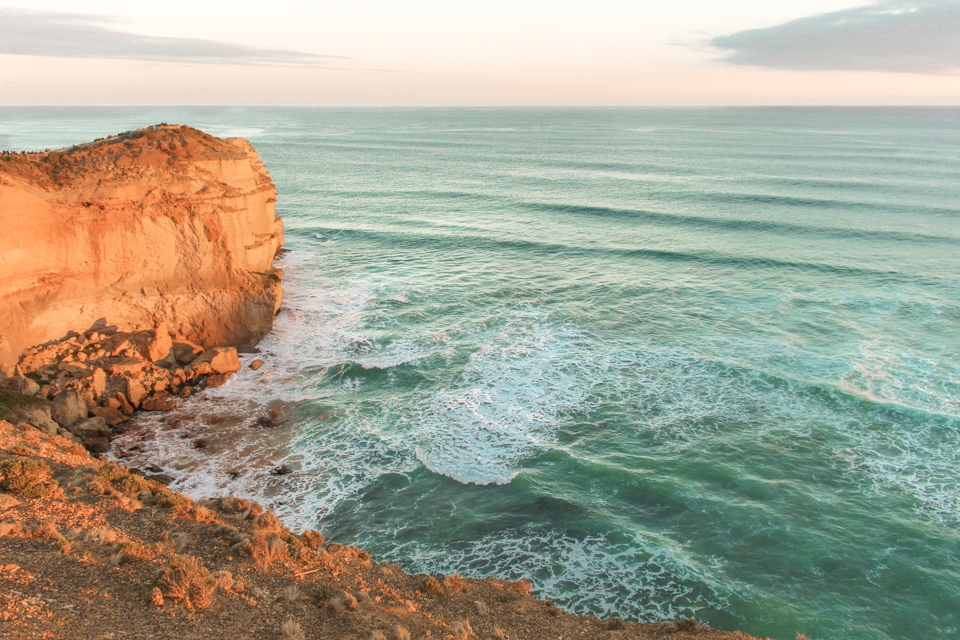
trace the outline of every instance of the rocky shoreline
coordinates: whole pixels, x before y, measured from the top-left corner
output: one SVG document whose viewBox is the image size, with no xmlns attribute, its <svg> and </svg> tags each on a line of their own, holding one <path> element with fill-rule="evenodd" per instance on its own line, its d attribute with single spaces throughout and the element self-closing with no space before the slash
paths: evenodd
<svg viewBox="0 0 960 640">
<path fill-rule="evenodd" d="M 58 435 L 82 445 L 93 454 L 108 452 L 112 436 L 122 432 L 124 425 L 135 410 L 164 411 L 175 408 L 180 399 L 189 397 L 203 388 L 222 386 L 241 366 L 235 347 L 215 347 L 207 350 L 193 343 L 172 339 L 164 324 L 151 331 L 124 332 L 102 323 L 82 333 L 71 333 L 63 338 L 30 348 L 20 357 L 13 378 L 0 371 L 0 391 L 11 391 L 44 401 L 20 405 L 0 414 L 0 418 L 17 426 L 34 428 L 48 435 Z"/>
</svg>

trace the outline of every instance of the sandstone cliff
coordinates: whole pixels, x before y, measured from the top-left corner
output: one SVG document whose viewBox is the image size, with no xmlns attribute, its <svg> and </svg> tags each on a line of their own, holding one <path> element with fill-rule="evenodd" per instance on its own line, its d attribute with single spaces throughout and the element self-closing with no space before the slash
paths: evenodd
<svg viewBox="0 0 960 640">
<path fill-rule="evenodd" d="M 269 331 L 281 301 L 279 274 L 270 264 L 283 243 L 282 223 L 275 213 L 276 190 L 251 143 L 239 138 L 221 140 L 189 127 L 162 125 L 51 153 L 34 162 L 19 158 L 0 158 L 0 344 L 0 370 L 11 372 L 20 353 L 26 348 L 91 326 L 103 318 L 123 331 L 150 330 L 165 323 L 173 336 L 206 347 L 230 345 L 248 351 Z"/>
</svg>

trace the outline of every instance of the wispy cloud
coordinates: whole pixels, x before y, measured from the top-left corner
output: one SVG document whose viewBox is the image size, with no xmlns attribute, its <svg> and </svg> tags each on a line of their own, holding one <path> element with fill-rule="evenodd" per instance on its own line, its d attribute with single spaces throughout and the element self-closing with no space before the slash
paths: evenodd
<svg viewBox="0 0 960 640">
<path fill-rule="evenodd" d="M 338 57 L 276 49 L 266 49 L 202 39 L 145 36 L 125 32 L 113 27 L 119 24 L 111 18 L 85 14 L 41 12 L 20 9 L 0 8 L 0 54 L 55 57 L 86 58 L 104 58 L 183 63 L 230 64 L 324 67 L 329 59 Z"/>
<path fill-rule="evenodd" d="M 960 68 L 960 0 L 920 0 L 912 2 L 887 0 L 871 5 L 799 19 L 773 27 L 744 31 L 711 39 L 709 44 L 729 52 L 722 60 L 734 64 L 798 70 L 864 70 L 921 73 L 956 73 Z"/>
</svg>

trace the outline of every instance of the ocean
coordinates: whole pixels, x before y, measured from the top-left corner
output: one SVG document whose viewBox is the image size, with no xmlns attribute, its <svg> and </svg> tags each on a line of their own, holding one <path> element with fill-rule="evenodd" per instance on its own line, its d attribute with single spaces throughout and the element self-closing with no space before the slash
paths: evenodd
<svg viewBox="0 0 960 640">
<path fill-rule="evenodd" d="M 197 497 L 230 492 L 269 504 L 294 529 L 310 527 L 415 572 L 531 579 L 535 593 L 573 612 L 648 621 L 693 617 L 714 627 L 791 640 L 799 633 L 827 640 L 960 638 L 960 110 L 944 108 L 153 108 L 0 108 L 0 148 L 56 148 L 163 121 L 189 124 L 218 136 L 244 136 L 254 143 L 277 185 L 289 252 L 280 257 L 285 299 L 274 330 L 258 347 L 265 363 L 163 415 L 148 415 L 114 444 L 131 465 L 157 464 L 176 477 L 175 488 Z M 273 429 L 256 421 L 273 412 Z"/>
</svg>

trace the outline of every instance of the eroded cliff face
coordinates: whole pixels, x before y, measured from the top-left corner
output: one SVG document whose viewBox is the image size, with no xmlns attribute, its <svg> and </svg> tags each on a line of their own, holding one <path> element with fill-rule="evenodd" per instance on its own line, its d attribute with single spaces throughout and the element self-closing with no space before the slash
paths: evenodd
<svg viewBox="0 0 960 640">
<path fill-rule="evenodd" d="M 270 265 L 283 241 L 282 221 L 275 213 L 276 190 L 251 143 L 239 138 L 222 140 L 184 126 L 159 126 L 52 153 L 35 163 L 17 158 L 0 158 L 0 368 L 11 373 L 19 354 L 26 348 L 93 325 L 103 318 L 123 331 L 149 330 L 165 322 L 172 335 L 206 347 L 231 346 L 248 351 L 268 332 L 281 302 L 280 273 Z"/>
</svg>

